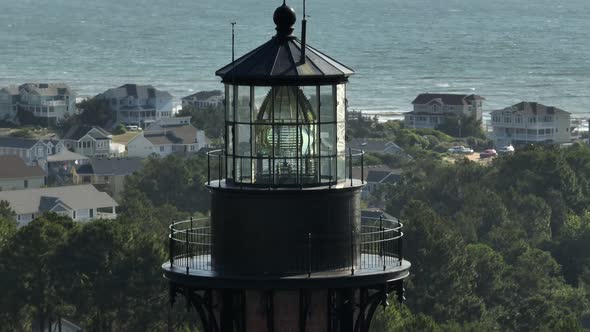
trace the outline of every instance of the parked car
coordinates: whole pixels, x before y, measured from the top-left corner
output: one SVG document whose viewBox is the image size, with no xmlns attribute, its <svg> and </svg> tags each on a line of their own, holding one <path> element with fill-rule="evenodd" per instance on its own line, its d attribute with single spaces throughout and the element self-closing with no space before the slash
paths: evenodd
<svg viewBox="0 0 590 332">
<path fill-rule="evenodd" d="M 508 146 L 504 146 L 497 148 L 497 153 L 500 154 L 507 154 L 514 153 L 515 150 L 513 146 L 511 145 L 506 145 Z"/>
<path fill-rule="evenodd" d="M 454 146 L 449 149 L 448 150 L 449 153 L 454 153 L 467 154 L 471 154 L 475 151 L 474 150 L 463 146 Z"/>
<path fill-rule="evenodd" d="M 494 149 L 486 149 L 480 153 L 480 159 L 488 158 L 490 157 L 494 157 L 498 155 L 497 151 Z"/>
</svg>

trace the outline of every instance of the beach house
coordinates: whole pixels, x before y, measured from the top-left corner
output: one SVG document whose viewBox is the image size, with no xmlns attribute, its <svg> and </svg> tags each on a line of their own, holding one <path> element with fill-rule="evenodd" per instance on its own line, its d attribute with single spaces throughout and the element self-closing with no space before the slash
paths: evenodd
<svg viewBox="0 0 590 332">
<path fill-rule="evenodd" d="M 528 102 L 524 101 L 509 107 L 491 112 L 492 134 L 491 134 L 496 146 L 513 145 L 520 145 L 532 143 L 557 143 L 555 144 L 568 143 L 571 141 L 571 126 L 570 113 L 553 106 L 548 106 L 535 102 Z"/>
<path fill-rule="evenodd" d="M 453 116 L 475 117 L 480 122 L 482 118 L 482 103 L 485 98 L 472 94 L 468 95 L 464 94 L 442 94 L 424 93 L 417 96 L 412 103 L 413 107 L 413 111 L 404 114 L 404 123 L 406 127 L 413 128 L 434 128 L 443 123 L 446 117 Z"/>
<path fill-rule="evenodd" d="M 171 117 L 173 109 L 173 98 L 171 94 L 165 91 L 158 90 L 150 85 L 125 84 L 119 87 L 110 89 L 94 97 L 99 100 L 105 100 L 116 115 L 117 122 L 129 125 L 136 125 L 144 128 L 159 119 Z"/>
</svg>

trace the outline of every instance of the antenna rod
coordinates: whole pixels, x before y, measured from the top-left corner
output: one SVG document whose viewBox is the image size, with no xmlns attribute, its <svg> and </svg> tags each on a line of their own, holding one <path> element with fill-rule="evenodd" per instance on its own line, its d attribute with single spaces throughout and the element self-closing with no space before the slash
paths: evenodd
<svg viewBox="0 0 590 332">
<path fill-rule="evenodd" d="M 301 57 L 300 61 L 303 65 L 306 61 L 306 57 L 305 55 L 306 49 L 306 28 L 307 22 L 306 17 L 306 0 L 303 0 L 303 11 L 302 28 L 302 32 L 301 53 Z"/>
<path fill-rule="evenodd" d="M 235 28 L 236 22 L 231 22 L 232 30 L 232 64 L 235 60 Z"/>
</svg>

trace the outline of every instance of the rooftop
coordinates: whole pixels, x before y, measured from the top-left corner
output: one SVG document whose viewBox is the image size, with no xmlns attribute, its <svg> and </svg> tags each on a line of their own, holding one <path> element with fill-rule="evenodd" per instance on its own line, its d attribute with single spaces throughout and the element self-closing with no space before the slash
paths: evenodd
<svg viewBox="0 0 590 332">
<path fill-rule="evenodd" d="M 74 94 L 69 87 L 69 86 L 64 83 L 26 83 L 18 87 L 21 91 L 23 90 L 30 93 L 34 93 L 38 94 L 42 96 L 68 95 Z"/>
<path fill-rule="evenodd" d="M 206 100 L 212 97 L 221 96 L 223 96 L 224 93 L 220 90 L 212 90 L 210 91 L 200 91 L 190 95 L 182 98 L 183 100 L 186 99 L 194 99 L 192 98 L 199 100 Z"/>
<path fill-rule="evenodd" d="M 20 178 L 43 177 L 47 174 L 37 165 L 32 166 L 28 166 L 20 157 L 14 156 L 0 156 L 0 179 L 16 179 Z"/>
<path fill-rule="evenodd" d="M 286 84 L 326 84 L 344 83 L 350 75 L 354 74 L 353 70 L 322 53 L 308 44 L 302 46 L 302 41 L 291 35 L 296 18 L 293 9 L 284 4 L 275 11 L 274 21 L 277 25 L 277 35 L 273 37 L 269 41 L 220 69 L 215 73 L 226 83 L 267 85 Z"/>
<path fill-rule="evenodd" d="M 95 139 L 107 139 L 111 135 L 107 131 L 102 128 L 98 126 L 79 126 L 75 125 L 64 135 L 63 139 L 75 140 L 79 140 L 87 134 Z M 94 129 L 95 129 L 92 133 L 88 133 Z"/>
<path fill-rule="evenodd" d="M 129 175 L 143 167 L 143 163 L 142 158 L 134 157 L 128 158 L 119 158 L 97 159 L 91 159 L 89 164 L 78 167 L 76 171 L 80 174 L 110 175 Z"/>
<path fill-rule="evenodd" d="M 114 88 L 108 90 L 100 95 L 108 95 L 109 99 L 111 97 L 121 98 L 130 96 L 135 98 L 142 99 L 154 98 L 165 99 L 173 99 L 172 95 L 166 91 L 158 90 L 151 85 L 125 84 L 124 85 Z"/>
<path fill-rule="evenodd" d="M 107 194 L 99 191 L 92 185 L 79 185 L 75 186 L 70 186 L 46 188 L 5 191 L 0 191 L 0 200 L 5 200 L 9 202 L 11 208 L 18 214 L 32 214 L 40 212 L 47 212 L 48 206 L 54 206 L 55 200 L 59 200 L 72 209 L 84 209 L 110 207 L 119 205 Z"/>
<path fill-rule="evenodd" d="M 439 100 L 442 104 L 449 105 L 468 105 L 470 101 L 480 100 L 484 100 L 486 99 L 478 95 L 470 94 L 472 95 L 462 94 L 442 94 L 424 93 L 417 96 L 411 104 L 426 104 L 434 100 Z"/>
<path fill-rule="evenodd" d="M 0 147 L 7 147 L 23 149 L 29 149 L 39 142 L 39 140 L 35 139 L 30 139 L 14 137 L 0 137 Z"/>
<path fill-rule="evenodd" d="M 558 112 L 563 112 L 569 114 L 571 114 L 559 108 L 552 106 L 547 106 L 540 103 L 534 102 L 523 101 L 514 105 L 501 110 L 497 110 L 493 112 L 499 111 L 504 112 L 504 111 L 521 112 L 531 113 L 537 115 L 554 114 Z"/>
</svg>

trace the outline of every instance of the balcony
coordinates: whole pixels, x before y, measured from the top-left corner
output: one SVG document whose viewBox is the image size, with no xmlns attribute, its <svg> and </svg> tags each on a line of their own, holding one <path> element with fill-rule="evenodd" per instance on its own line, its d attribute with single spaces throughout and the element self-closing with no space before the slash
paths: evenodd
<svg viewBox="0 0 590 332">
<path fill-rule="evenodd" d="M 65 101 L 61 100 L 55 100 L 53 101 L 45 101 L 41 103 L 41 105 L 46 106 L 65 106 L 67 105 Z"/>
<path fill-rule="evenodd" d="M 368 275 L 385 271 L 399 270 L 403 266 L 406 270 L 409 263 L 403 260 L 402 224 L 398 221 L 379 218 L 368 218 L 357 234 L 353 231 L 349 234 L 326 234 L 318 235 L 311 233 L 297 241 L 298 245 L 291 248 L 289 257 L 284 257 L 288 264 L 289 268 L 279 275 L 275 273 L 262 270 L 256 274 L 268 277 L 283 277 L 304 278 L 336 276 Z M 169 245 L 169 262 L 163 265 L 165 269 L 176 274 L 214 276 L 226 276 L 224 266 L 218 266 L 215 261 L 214 246 L 209 219 L 191 219 L 170 224 Z M 342 261 L 342 252 L 347 252 L 346 264 L 339 266 L 333 266 L 331 262 Z M 257 256 L 252 253 L 251 260 L 258 260 Z"/>
</svg>

